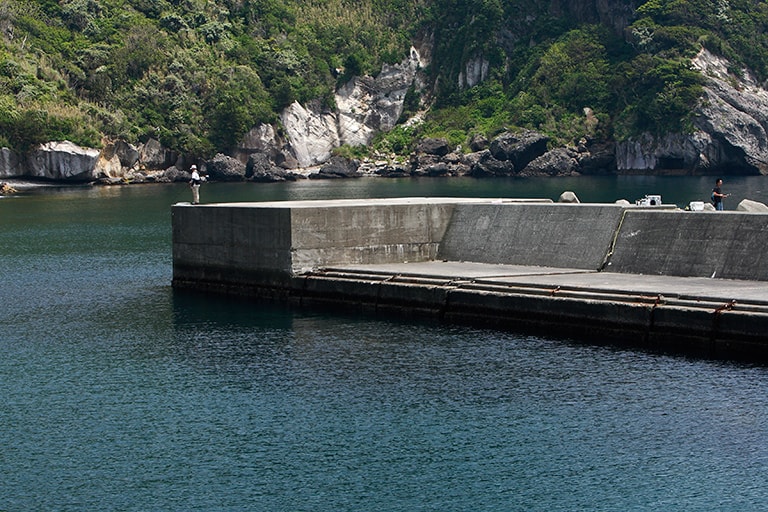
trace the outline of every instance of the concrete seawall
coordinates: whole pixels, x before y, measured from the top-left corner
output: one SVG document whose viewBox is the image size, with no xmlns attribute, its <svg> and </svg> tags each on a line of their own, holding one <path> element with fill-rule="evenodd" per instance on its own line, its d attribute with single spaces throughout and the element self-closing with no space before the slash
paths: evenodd
<svg viewBox="0 0 768 512">
<path fill-rule="evenodd" d="M 442 260 L 571 268 L 598 270 L 603 263 L 625 209 L 614 205 L 579 205 L 554 203 L 550 204 L 489 204 L 457 205 L 440 248 L 438 258 Z"/>
<path fill-rule="evenodd" d="M 221 204 L 197 206 L 182 204 L 173 206 L 173 287 L 282 299 L 294 304 L 342 306 L 361 310 L 434 317 L 449 321 L 518 329 L 532 329 L 590 339 L 617 339 L 638 345 L 689 350 L 715 355 L 768 359 L 768 215 L 730 212 L 684 212 L 678 210 L 595 204 L 557 204 L 547 201 L 447 198 L 406 198 L 398 199 Z"/>
<path fill-rule="evenodd" d="M 283 286 L 293 276 L 309 270 L 333 265 L 417 262 L 434 260 L 457 205 L 465 203 L 490 203 L 497 200 L 422 198 L 244 203 L 236 203 L 195 206 L 182 204 L 173 206 L 173 248 L 174 282 L 191 281 L 202 283 L 228 285 Z M 518 204 L 514 199 L 507 204 Z"/>
</svg>

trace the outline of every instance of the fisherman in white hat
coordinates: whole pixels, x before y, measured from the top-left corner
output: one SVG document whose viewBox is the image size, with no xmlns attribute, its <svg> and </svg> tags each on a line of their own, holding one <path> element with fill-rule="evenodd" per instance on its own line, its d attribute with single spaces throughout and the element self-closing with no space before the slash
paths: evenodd
<svg viewBox="0 0 768 512">
<path fill-rule="evenodd" d="M 191 174 L 190 186 L 192 190 L 193 199 L 191 204 L 199 204 L 199 191 L 201 183 L 206 179 L 200 176 L 198 172 L 197 166 L 193 164 L 190 168 Z"/>
</svg>

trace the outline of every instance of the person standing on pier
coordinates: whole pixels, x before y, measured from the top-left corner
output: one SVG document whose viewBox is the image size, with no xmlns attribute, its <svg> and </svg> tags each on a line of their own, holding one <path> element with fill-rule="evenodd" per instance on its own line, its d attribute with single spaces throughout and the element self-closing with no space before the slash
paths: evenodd
<svg viewBox="0 0 768 512">
<path fill-rule="evenodd" d="M 193 197 L 192 204 L 199 204 L 199 191 L 201 183 L 206 179 L 199 174 L 196 164 L 190 167 L 191 175 L 190 186 L 192 190 L 192 195 Z"/>
<path fill-rule="evenodd" d="M 724 180 L 718 178 L 716 181 L 716 186 L 712 192 L 712 202 L 716 210 L 721 211 L 723 210 L 723 198 L 727 197 L 731 194 L 723 194 L 721 188 Z"/>
</svg>

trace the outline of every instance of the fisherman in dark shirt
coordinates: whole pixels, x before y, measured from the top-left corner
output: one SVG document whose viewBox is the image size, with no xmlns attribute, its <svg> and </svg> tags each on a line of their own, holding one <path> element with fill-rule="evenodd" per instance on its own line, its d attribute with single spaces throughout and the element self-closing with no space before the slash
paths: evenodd
<svg viewBox="0 0 768 512">
<path fill-rule="evenodd" d="M 712 192 L 712 203 L 717 211 L 723 211 L 723 198 L 728 196 L 731 194 L 723 194 L 721 189 L 723 181 L 722 179 L 716 179 L 716 186 Z"/>
</svg>

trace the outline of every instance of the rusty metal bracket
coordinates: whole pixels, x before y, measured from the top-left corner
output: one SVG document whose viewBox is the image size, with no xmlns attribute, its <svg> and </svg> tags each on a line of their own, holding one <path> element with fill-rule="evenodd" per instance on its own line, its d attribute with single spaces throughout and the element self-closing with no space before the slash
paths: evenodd
<svg viewBox="0 0 768 512">
<path fill-rule="evenodd" d="M 728 311 L 732 310 L 735 306 L 736 305 L 736 301 L 735 300 L 731 300 L 731 301 L 719 307 L 714 310 L 714 314 L 718 315 L 724 311 L 728 310 Z"/>
</svg>

